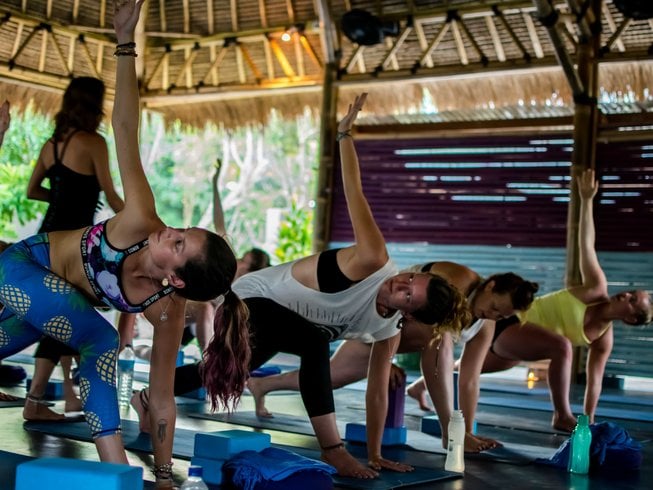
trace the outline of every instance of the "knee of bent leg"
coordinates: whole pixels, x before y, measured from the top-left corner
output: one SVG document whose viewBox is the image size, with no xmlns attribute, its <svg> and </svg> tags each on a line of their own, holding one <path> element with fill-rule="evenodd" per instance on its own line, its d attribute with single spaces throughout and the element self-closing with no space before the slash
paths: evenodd
<svg viewBox="0 0 653 490">
<path fill-rule="evenodd" d="M 552 343 L 550 350 L 552 359 L 554 358 L 566 361 L 573 359 L 573 347 L 571 341 L 567 338 L 563 336 L 556 336 L 555 340 Z"/>
<path fill-rule="evenodd" d="M 115 351 L 119 348 L 120 342 L 119 333 L 112 325 L 107 322 L 98 323 L 93 329 L 93 332 L 85 337 L 80 344 L 79 349 L 80 355 L 83 357 L 89 356 L 96 357 L 106 354 L 113 350 Z"/>
</svg>

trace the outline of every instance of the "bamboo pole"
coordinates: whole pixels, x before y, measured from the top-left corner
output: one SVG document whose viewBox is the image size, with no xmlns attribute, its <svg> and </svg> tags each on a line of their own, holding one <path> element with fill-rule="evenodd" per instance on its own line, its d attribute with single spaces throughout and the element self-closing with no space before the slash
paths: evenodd
<svg viewBox="0 0 653 490">
<path fill-rule="evenodd" d="M 577 62 L 577 73 L 584 90 L 581 95 L 575 95 L 574 128 L 573 132 L 574 146 L 572 157 L 570 192 L 567 221 L 566 287 L 582 284 L 582 278 L 580 270 L 579 241 L 578 233 L 579 229 L 580 203 L 575 177 L 579 175 L 586 169 L 595 167 L 596 147 L 598 127 L 598 113 L 597 99 L 599 91 L 598 68 L 598 59 L 600 48 L 600 34 L 593 34 L 578 45 Z M 581 351 L 578 347 L 574 353 L 574 358 L 572 362 L 572 372 L 577 383 L 581 374 L 584 370 L 581 364 Z M 603 0 L 591 0 L 592 9 L 596 12 L 602 12 L 601 5 Z"/>
</svg>

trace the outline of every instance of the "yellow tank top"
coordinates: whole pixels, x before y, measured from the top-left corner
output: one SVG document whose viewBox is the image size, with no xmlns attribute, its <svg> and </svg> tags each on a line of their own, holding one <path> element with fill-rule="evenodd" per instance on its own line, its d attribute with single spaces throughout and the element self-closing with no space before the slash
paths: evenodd
<svg viewBox="0 0 653 490">
<path fill-rule="evenodd" d="M 564 289 L 535 298 L 529 309 L 523 312 L 517 312 L 522 323 L 533 323 L 555 333 L 562 335 L 569 339 L 574 346 L 586 346 L 591 343 L 584 333 L 584 319 L 587 305 L 578 299 L 566 289 Z"/>
</svg>

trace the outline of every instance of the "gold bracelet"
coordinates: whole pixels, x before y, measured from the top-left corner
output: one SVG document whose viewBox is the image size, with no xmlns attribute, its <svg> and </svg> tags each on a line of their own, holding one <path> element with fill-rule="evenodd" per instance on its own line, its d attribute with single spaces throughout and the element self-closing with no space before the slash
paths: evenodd
<svg viewBox="0 0 653 490">
<path fill-rule="evenodd" d="M 344 131 L 337 131 L 336 140 L 338 142 L 342 140 L 343 138 L 348 137 L 352 137 L 351 133 L 351 129 Z"/>
</svg>

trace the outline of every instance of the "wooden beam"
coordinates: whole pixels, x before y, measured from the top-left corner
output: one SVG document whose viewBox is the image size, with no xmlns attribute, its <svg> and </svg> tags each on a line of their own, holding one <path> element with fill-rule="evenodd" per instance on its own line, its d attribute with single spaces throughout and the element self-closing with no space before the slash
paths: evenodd
<svg viewBox="0 0 653 490">
<path fill-rule="evenodd" d="M 296 76 L 295 72 L 276 39 L 270 37 L 269 44 L 273 53 L 281 66 L 283 71 L 286 76 L 291 78 Z"/>
<path fill-rule="evenodd" d="M 75 49 L 77 38 L 76 36 L 69 34 L 68 43 L 68 58 L 67 62 L 68 72 L 72 72 L 74 67 L 75 53 Z"/>
<path fill-rule="evenodd" d="M 527 61 L 530 61 L 531 57 L 530 53 L 526 49 L 521 41 L 514 31 L 514 30 L 505 17 L 502 11 L 496 6 L 493 9 L 493 13 L 497 19 L 498 18 L 501 23 L 503 27 L 509 35 L 513 42 L 518 48 L 522 54 L 523 58 Z"/>
<path fill-rule="evenodd" d="M 189 33 L 190 31 L 190 9 L 189 0 L 184 0 L 182 1 L 183 13 L 183 32 L 185 33 Z"/>
<path fill-rule="evenodd" d="M 523 17 L 535 55 L 538 58 L 544 58 L 544 52 L 540 41 L 538 36 L 537 31 L 532 18 L 530 14 L 524 13 L 522 17 Z"/>
<path fill-rule="evenodd" d="M 464 65 L 470 64 L 467 55 L 466 50 L 462 36 L 458 27 L 457 21 L 454 18 L 450 23 L 454 40 L 460 59 L 461 64 Z"/>
<path fill-rule="evenodd" d="M 229 45 L 224 45 L 213 60 L 211 65 L 207 71 L 205 75 L 201 80 L 205 85 L 209 76 L 213 77 L 213 81 L 212 85 L 218 85 L 218 73 L 217 69 L 224 59 L 229 49 Z"/>
<path fill-rule="evenodd" d="M 159 0 L 159 17 L 160 27 L 161 31 L 165 33 L 167 30 L 167 18 L 165 4 L 165 0 Z"/>
<path fill-rule="evenodd" d="M 364 46 L 358 45 L 354 51 L 351 55 L 349 60 L 345 63 L 345 67 L 344 69 L 346 73 L 350 72 L 354 65 L 358 62 L 358 58 L 362 58 L 364 50 Z"/>
<path fill-rule="evenodd" d="M 286 0 L 286 5 L 288 16 L 288 17 L 290 24 L 294 24 L 295 22 L 295 11 L 294 7 L 293 2 L 292 0 Z"/>
<path fill-rule="evenodd" d="M 485 19 L 487 27 L 491 37 L 497 58 L 500 62 L 506 61 L 506 58 L 502 43 L 495 24 L 493 17 L 488 16 Z"/>
<path fill-rule="evenodd" d="M 602 7 L 603 18 L 604 18 L 608 26 L 613 34 L 617 32 L 616 24 L 614 19 L 609 8 L 605 2 Z M 619 35 L 613 42 L 616 42 L 617 48 L 620 52 L 625 52 L 625 47 Z"/>
<path fill-rule="evenodd" d="M 426 51 L 428 47 L 428 43 L 424 32 L 423 23 L 420 21 L 415 21 L 415 29 L 418 40 L 422 53 Z M 433 60 L 430 55 L 425 58 L 425 62 L 427 67 L 433 67 Z"/>
<path fill-rule="evenodd" d="M 207 32 L 210 34 L 214 34 L 215 29 L 214 28 L 214 19 L 213 0 L 206 0 L 207 16 Z"/>
<path fill-rule="evenodd" d="M 101 27 L 105 27 L 106 23 L 106 15 L 107 11 L 106 4 L 106 0 L 101 0 L 100 3 L 99 25 Z"/>
<path fill-rule="evenodd" d="M 618 50 L 624 53 L 625 48 L 620 38 L 622 33 L 626 30 L 633 20 L 632 18 L 626 17 L 619 26 L 613 33 L 607 41 L 601 48 L 601 52 L 606 52 L 611 50 L 613 44 L 617 43 L 618 47 L 620 45 L 622 49 Z"/>
<path fill-rule="evenodd" d="M 193 62 L 197 55 L 198 51 L 197 49 L 194 50 L 189 50 L 186 54 L 185 58 L 184 63 L 180 69 L 174 82 L 172 83 L 176 86 L 180 86 L 182 78 L 186 77 L 186 86 L 188 87 L 192 86 L 192 73 L 189 81 L 189 74 L 188 72 L 191 67 Z"/>
<path fill-rule="evenodd" d="M 101 78 L 99 73 L 97 70 L 91 55 L 90 51 L 86 42 L 82 41 L 80 44 L 81 49 L 84 54 L 88 64 L 92 71 L 94 76 L 97 78 Z"/>
<path fill-rule="evenodd" d="M 230 4 L 231 22 L 232 31 L 236 32 L 239 30 L 238 23 L 238 21 L 237 0 L 230 0 Z"/>
<path fill-rule="evenodd" d="M 72 15 L 73 23 L 77 23 L 79 14 L 79 0 L 73 0 L 73 6 Z"/>
<path fill-rule="evenodd" d="M 297 67 L 297 72 L 298 76 L 302 77 L 305 75 L 305 71 L 303 54 L 303 50 L 300 37 L 302 36 L 297 32 L 295 32 L 292 37 L 295 56 Z"/>
<path fill-rule="evenodd" d="M 264 78 L 262 74 L 254 62 L 246 46 L 239 43 L 236 45 L 237 53 L 241 53 L 245 61 L 250 69 L 254 75 L 256 82 L 260 83 Z M 242 68 L 241 79 L 241 83 L 245 83 L 246 77 L 243 69 Z"/>
<path fill-rule="evenodd" d="M 422 54 L 418 64 L 423 67 L 429 63 L 426 63 L 426 59 L 431 58 L 432 53 L 435 51 L 444 37 L 448 31 L 450 26 L 450 22 L 443 22 L 440 29 L 433 40 Z"/>
<path fill-rule="evenodd" d="M 68 76 L 72 76 L 72 70 L 68 70 L 68 65 L 62 49 L 54 35 L 51 35 L 51 43 L 55 48 L 55 52 L 57 56 L 60 61 L 63 68 L 68 74 Z"/>
<path fill-rule="evenodd" d="M 318 69 L 323 69 L 323 64 L 316 53 L 307 37 L 304 34 L 300 34 L 299 37 L 301 44 L 311 60 L 315 65 Z"/>
<path fill-rule="evenodd" d="M 412 27 L 406 26 L 399 36 L 396 40 L 394 44 L 386 54 L 380 65 L 383 69 L 387 68 L 389 62 L 394 59 L 396 64 L 396 54 L 412 31 Z M 398 69 L 398 65 L 397 65 L 395 69 Z"/>
<path fill-rule="evenodd" d="M 482 64 L 487 64 L 489 60 L 482 50 L 480 46 L 477 42 L 473 35 L 469 30 L 463 19 L 462 18 L 457 20 L 456 25 L 460 26 L 474 49 L 479 57 Z"/>
<path fill-rule="evenodd" d="M 170 56 L 170 51 L 165 51 L 161 56 L 152 71 L 150 75 L 149 79 L 147 79 L 144 85 L 146 90 L 148 90 L 154 78 L 159 70 L 164 64 L 164 60 Z"/>
<path fill-rule="evenodd" d="M 48 31 L 42 28 L 41 33 L 41 45 L 39 51 L 38 71 L 42 73 L 45 69 L 45 65 L 47 54 Z"/>
</svg>

